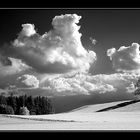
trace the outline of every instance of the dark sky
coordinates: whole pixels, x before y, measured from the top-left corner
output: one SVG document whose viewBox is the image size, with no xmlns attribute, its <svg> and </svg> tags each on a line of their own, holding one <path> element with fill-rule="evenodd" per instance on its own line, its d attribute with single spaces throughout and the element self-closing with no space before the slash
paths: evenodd
<svg viewBox="0 0 140 140">
<path fill-rule="evenodd" d="M 84 46 L 84 47 L 88 49 L 90 45 L 91 46 L 92 46 L 91 42 L 89 39 L 91 36 L 97 40 L 97 44 L 93 47 L 90 48 L 94 50 L 95 51 L 97 55 L 97 59 L 96 66 L 89 71 L 93 73 L 93 74 L 104 73 L 113 73 L 114 71 L 112 68 L 112 64 L 108 57 L 106 55 L 107 48 L 108 49 L 113 47 L 118 48 L 123 45 L 126 46 L 130 45 L 134 42 L 140 43 L 140 8 L 139 10 L 125 9 L 124 10 L 120 9 L 84 9 L 1 9 L 0 12 L 0 43 L 1 47 L 4 43 L 9 43 L 9 42 L 14 40 L 17 36 L 17 35 L 21 30 L 22 29 L 21 24 L 28 23 L 34 24 L 39 34 L 44 34 L 44 33 L 49 31 L 52 27 L 51 22 L 54 17 L 54 16 L 64 14 L 74 14 L 74 13 L 82 16 L 82 20 L 81 18 L 79 25 L 81 25 L 80 33 L 81 31 L 82 35 L 82 36 L 81 40 Z"/>
</svg>

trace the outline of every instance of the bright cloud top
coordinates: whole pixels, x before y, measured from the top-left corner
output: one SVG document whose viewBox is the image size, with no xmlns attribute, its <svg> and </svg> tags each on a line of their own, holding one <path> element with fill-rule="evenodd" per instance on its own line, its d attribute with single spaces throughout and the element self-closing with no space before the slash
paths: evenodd
<svg viewBox="0 0 140 140">
<path fill-rule="evenodd" d="M 17 57 L 33 68 L 38 72 L 45 73 L 64 73 L 72 71 L 78 71 L 87 72 L 89 69 L 91 64 L 95 62 L 96 60 L 96 53 L 90 50 L 86 50 L 83 46 L 81 42 L 81 33 L 79 33 L 80 26 L 76 25 L 82 17 L 75 14 L 67 14 L 65 15 L 55 16 L 52 21 L 53 29 L 46 33 L 41 36 L 35 31 L 35 26 L 32 24 L 23 24 L 22 26 L 23 28 L 18 37 L 13 43 L 14 49 Z"/>
<path fill-rule="evenodd" d="M 118 71 L 129 72 L 127 71 L 131 72 L 130 71 L 134 72 L 135 70 L 135 72 L 138 71 L 139 73 L 140 65 L 140 54 L 139 47 L 140 47 L 138 43 L 132 43 L 132 45 L 127 47 L 123 46 L 122 46 L 117 50 L 114 48 L 110 48 L 112 49 L 107 50 L 107 56 L 109 56 L 111 61 L 112 61 L 113 65 L 114 68 Z"/>
<path fill-rule="evenodd" d="M 34 24 L 22 24 L 23 30 L 22 28 L 21 35 L 29 37 L 35 34 L 36 32 L 34 28 L 35 28 Z"/>
</svg>

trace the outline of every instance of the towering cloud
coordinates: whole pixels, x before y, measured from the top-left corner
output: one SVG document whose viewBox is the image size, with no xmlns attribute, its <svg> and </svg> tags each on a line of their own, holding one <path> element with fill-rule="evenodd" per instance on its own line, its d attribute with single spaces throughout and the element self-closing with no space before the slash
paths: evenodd
<svg viewBox="0 0 140 140">
<path fill-rule="evenodd" d="M 114 69 L 118 71 L 129 72 L 133 71 L 132 72 L 136 71 L 134 72 L 139 72 L 140 66 L 140 54 L 139 47 L 140 47 L 138 43 L 132 43 L 132 45 L 127 47 L 123 46 L 122 46 L 117 50 L 114 48 L 110 48 L 112 49 L 107 50 L 107 56 L 109 56 L 111 61 L 112 61 Z"/>
<path fill-rule="evenodd" d="M 67 15 L 55 16 L 52 21 L 53 29 L 46 33 L 41 36 L 35 31 L 35 26 L 32 24 L 23 24 L 22 26 L 23 28 L 18 37 L 13 43 L 13 48 L 15 52 L 15 56 L 33 68 L 38 72 L 43 73 L 64 73 L 72 71 L 80 71 L 85 72 L 89 70 L 91 64 L 95 62 L 96 60 L 96 53 L 90 50 L 86 50 L 83 46 L 81 42 L 81 33 L 79 33 L 80 26 L 76 25 L 82 17 L 75 14 L 65 14 Z"/>
</svg>

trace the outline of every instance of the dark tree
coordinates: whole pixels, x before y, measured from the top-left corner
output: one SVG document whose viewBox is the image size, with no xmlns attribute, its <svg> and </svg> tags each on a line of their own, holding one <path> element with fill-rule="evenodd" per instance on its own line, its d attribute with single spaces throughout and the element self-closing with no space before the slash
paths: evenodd
<svg viewBox="0 0 140 140">
<path fill-rule="evenodd" d="M 7 105 L 2 104 L 1 106 L 0 104 L 0 114 L 12 114 L 13 116 L 14 112 L 14 111 L 12 107 Z"/>
<path fill-rule="evenodd" d="M 19 97 L 16 96 L 16 102 L 17 108 L 15 114 L 18 115 L 19 113 L 20 108 L 20 104 Z"/>
<path fill-rule="evenodd" d="M 135 90 L 134 94 L 136 98 L 137 101 L 140 97 L 140 78 L 139 78 L 135 85 Z"/>
<path fill-rule="evenodd" d="M 11 107 L 16 115 L 21 114 L 25 115 L 26 113 L 27 115 L 29 110 L 29 114 L 33 115 L 50 114 L 54 113 L 54 109 L 53 107 L 50 99 L 46 97 L 36 96 L 38 97 L 27 96 L 26 94 L 18 97 L 12 94 L 10 96 L 6 97 L 1 95 L 0 98 L 0 105 L 2 105 L 0 112 L 4 113 L 4 107 L 5 109 L 7 104 L 9 109 L 9 107 Z M 6 106 L 3 106 L 4 105 Z"/>
<path fill-rule="evenodd" d="M 34 100 L 32 96 L 28 96 L 26 102 L 28 103 L 26 105 L 30 111 L 34 106 L 35 104 L 34 105 Z"/>
<path fill-rule="evenodd" d="M 7 104 L 13 108 L 14 112 L 16 112 L 17 108 L 16 98 L 15 95 L 14 97 L 12 93 L 8 98 L 7 100 Z"/>
<path fill-rule="evenodd" d="M 40 97 L 38 96 L 34 98 L 35 107 L 36 113 L 36 115 L 40 115 L 41 113 L 40 107 L 39 104 Z"/>
<path fill-rule="evenodd" d="M 0 104 L 2 104 L 7 105 L 7 101 L 5 96 L 1 95 L 0 96 Z"/>
<path fill-rule="evenodd" d="M 20 107 L 25 106 L 25 97 L 27 96 L 22 96 L 24 95 L 20 96 L 19 97 L 19 106 L 22 106 Z"/>
</svg>

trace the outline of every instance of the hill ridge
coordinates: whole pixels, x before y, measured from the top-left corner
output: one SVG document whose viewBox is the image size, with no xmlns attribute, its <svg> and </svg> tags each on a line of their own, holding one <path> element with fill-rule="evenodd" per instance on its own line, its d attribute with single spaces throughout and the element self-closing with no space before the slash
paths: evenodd
<svg viewBox="0 0 140 140">
<path fill-rule="evenodd" d="M 134 103 L 140 102 L 140 100 L 133 100 L 129 101 L 121 103 L 118 104 L 113 106 L 101 109 L 96 111 L 97 112 L 107 111 L 119 108 L 127 106 L 131 104 L 136 104 Z"/>
</svg>

